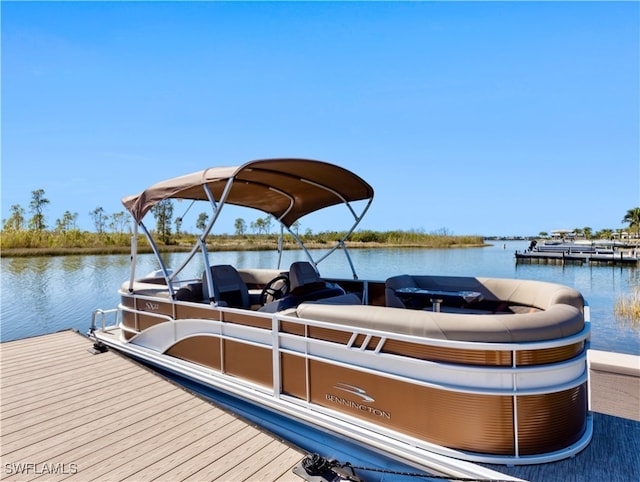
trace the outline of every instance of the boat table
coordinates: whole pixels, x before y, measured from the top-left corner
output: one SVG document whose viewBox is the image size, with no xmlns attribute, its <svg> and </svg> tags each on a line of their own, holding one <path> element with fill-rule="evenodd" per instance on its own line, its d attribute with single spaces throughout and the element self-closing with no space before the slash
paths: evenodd
<svg viewBox="0 0 640 482">
<path fill-rule="evenodd" d="M 448 301 L 468 304 L 482 301 L 483 297 L 482 293 L 475 291 L 463 290 L 459 291 L 451 290 L 438 290 L 410 287 L 400 288 L 395 290 L 396 295 L 402 300 L 409 303 L 415 309 L 424 309 L 424 300 L 427 299 L 432 303 L 432 308 L 434 312 L 439 312 L 441 303 Z M 417 301 L 419 307 L 415 306 Z"/>
</svg>

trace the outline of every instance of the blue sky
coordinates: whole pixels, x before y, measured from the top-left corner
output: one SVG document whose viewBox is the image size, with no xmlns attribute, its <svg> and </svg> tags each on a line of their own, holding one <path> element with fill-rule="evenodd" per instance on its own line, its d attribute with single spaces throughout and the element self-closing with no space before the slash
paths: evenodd
<svg viewBox="0 0 640 482">
<path fill-rule="evenodd" d="M 640 205 L 640 5 L 636 2 L 57 2 L 2 2 L 2 220 L 7 218 L 14 203 L 28 208 L 32 190 L 43 189 L 50 202 L 45 212 L 49 227 L 66 211 L 77 213 L 81 229 L 94 229 L 89 213 L 100 206 L 109 214 L 124 210 L 119 200 L 160 180 L 216 165 L 238 165 L 255 158 L 302 157 L 334 162 L 358 173 L 376 189 L 376 198 L 360 229 L 446 231 L 453 234 L 528 235 L 564 228 L 619 229 L 626 211 Z M 300 223 L 314 232 L 346 228 L 327 216 Z"/>
</svg>

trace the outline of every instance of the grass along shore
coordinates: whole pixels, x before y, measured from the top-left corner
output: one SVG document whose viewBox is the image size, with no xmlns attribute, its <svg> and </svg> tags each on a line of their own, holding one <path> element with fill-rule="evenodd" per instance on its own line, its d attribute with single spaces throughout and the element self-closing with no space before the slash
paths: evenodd
<svg viewBox="0 0 640 482">
<path fill-rule="evenodd" d="M 131 235 L 118 233 L 96 233 L 75 231 L 63 233 L 44 231 L 3 231 L 0 235 L 0 257 L 54 256 L 90 254 L 126 254 L 130 252 Z M 410 231 L 390 231 L 386 232 L 370 231 L 353 232 L 346 244 L 349 249 L 402 247 L 407 248 L 449 248 L 480 247 L 486 245 L 482 236 L 456 236 L 443 233 L 433 233 L 429 234 Z M 255 251 L 276 249 L 278 236 L 273 234 L 259 235 L 223 235 L 209 235 L 207 247 L 209 251 Z M 325 232 L 316 234 L 306 234 L 301 237 L 308 249 L 319 249 L 332 247 L 345 233 L 341 232 Z M 181 252 L 190 251 L 197 238 L 196 234 L 173 235 L 168 243 L 158 245 L 158 249 L 163 252 Z M 285 234 L 283 249 L 300 249 L 292 236 Z M 139 236 L 138 252 L 152 252 L 144 236 Z"/>
<path fill-rule="evenodd" d="M 640 326 L 640 287 L 636 287 L 634 291 L 629 296 L 622 295 L 617 298 L 614 307 L 614 314 L 622 323 L 631 327 L 635 327 Z"/>
</svg>

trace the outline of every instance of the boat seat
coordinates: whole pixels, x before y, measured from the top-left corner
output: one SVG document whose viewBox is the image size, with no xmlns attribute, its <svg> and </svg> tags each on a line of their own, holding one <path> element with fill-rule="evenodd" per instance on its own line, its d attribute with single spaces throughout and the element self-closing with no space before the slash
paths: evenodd
<svg viewBox="0 0 640 482">
<path fill-rule="evenodd" d="M 196 283 L 190 283 L 182 287 L 176 292 L 175 299 L 179 301 L 198 302 L 202 301 L 203 297 L 203 284 L 200 282 Z"/>
<path fill-rule="evenodd" d="M 326 287 L 326 283 L 321 279 L 317 271 L 309 262 L 299 261 L 291 264 L 289 272 L 290 288 L 290 294 L 297 296 L 301 296 L 316 290 L 321 289 Z"/>
<path fill-rule="evenodd" d="M 209 292 L 207 280 L 207 271 L 203 272 L 202 285 L 203 298 L 206 303 L 215 300 L 219 306 L 250 309 L 251 302 L 247 286 L 236 269 L 230 265 L 218 265 L 210 267 L 209 273 L 210 273 L 214 292 L 212 297 Z"/>
<path fill-rule="evenodd" d="M 362 328 L 437 339 L 477 342 L 500 343 L 514 343 L 553 340 L 567 337 L 580 333 L 584 327 L 584 320 L 582 312 L 574 306 L 560 303 L 555 304 L 545 311 L 510 315 L 498 314 L 473 314 L 462 316 L 450 313 L 415 310 L 403 310 L 388 307 L 365 305 L 337 305 L 318 303 L 302 303 L 296 309 L 296 313 L 299 318 Z"/>
<path fill-rule="evenodd" d="M 305 301 L 305 303 L 310 304 L 340 305 L 362 305 L 362 300 L 357 293 L 348 293 L 340 295 L 334 296 L 313 301 Z"/>
<path fill-rule="evenodd" d="M 410 275 L 405 274 L 388 278 L 385 282 L 386 307 L 409 308 L 394 292 L 400 288 L 419 288 L 437 290 L 463 290 L 480 292 L 483 300 L 473 304 L 468 308 L 488 311 L 494 313 L 509 313 L 524 314 L 547 310 L 555 304 L 565 304 L 573 306 L 582 312 L 584 305 L 584 300 L 581 294 L 574 289 L 552 283 L 539 282 L 527 280 L 515 280 L 495 278 L 473 277 Z"/>
<path fill-rule="evenodd" d="M 385 303 L 387 307 L 407 308 L 406 304 L 395 294 L 395 290 L 402 288 L 419 288 L 418 284 L 413 276 L 405 274 L 388 278 L 385 283 Z"/>
<path fill-rule="evenodd" d="M 341 296 L 346 293 L 339 285 L 327 282 L 321 279 L 318 273 L 310 263 L 302 261 L 292 263 L 289 271 L 290 291 L 287 295 L 280 299 L 264 305 L 259 311 L 264 312 L 273 313 L 298 306 L 301 302 L 312 301 Z"/>
</svg>

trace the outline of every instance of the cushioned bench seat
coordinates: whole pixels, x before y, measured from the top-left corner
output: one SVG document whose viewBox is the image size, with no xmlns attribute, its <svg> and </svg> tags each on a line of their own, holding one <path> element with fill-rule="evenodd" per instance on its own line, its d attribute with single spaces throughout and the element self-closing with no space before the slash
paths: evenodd
<svg viewBox="0 0 640 482">
<path fill-rule="evenodd" d="M 438 339 L 481 342 L 522 342 L 551 340 L 570 336 L 580 332 L 584 329 L 583 300 L 579 292 L 563 286 L 551 283 L 481 278 L 429 277 L 431 289 L 458 289 L 479 291 L 494 300 L 502 300 L 520 305 L 528 305 L 537 308 L 535 312 L 504 314 L 466 314 L 404 309 L 395 307 L 339 305 L 303 303 L 296 308 L 297 317 L 352 326 Z M 462 280 L 463 284 L 453 282 Z M 428 280 L 416 280 L 423 283 Z"/>
<path fill-rule="evenodd" d="M 134 293 L 144 296 L 168 298 L 170 297 L 169 289 L 165 284 L 161 284 L 158 282 L 149 282 L 146 280 L 142 281 L 134 281 L 132 288 Z M 128 281 L 121 284 L 120 290 L 128 293 L 130 284 Z"/>
<path fill-rule="evenodd" d="M 386 279 L 385 286 L 386 306 L 405 308 L 405 304 L 397 295 L 395 291 L 401 288 L 419 288 L 429 290 L 456 291 L 476 291 L 482 294 L 485 301 L 497 303 L 503 303 L 508 306 L 533 308 L 535 310 L 546 310 L 554 304 L 567 304 L 573 306 L 582 311 L 584 304 L 584 300 L 581 294 L 573 289 L 559 284 L 536 281 L 511 279 L 478 277 L 426 276 L 399 275 Z M 520 309 L 515 309 L 519 312 L 526 312 L 532 310 Z"/>
<path fill-rule="evenodd" d="M 386 307 L 354 305 L 342 306 L 323 304 L 302 303 L 296 310 L 296 315 L 301 318 L 404 334 L 439 339 L 481 342 L 521 342 L 551 340 L 565 337 L 581 332 L 584 326 L 582 313 L 576 307 L 561 304 L 555 305 L 548 310 L 534 313 L 505 315 L 497 314 L 471 314 L 439 313 L 417 310 L 400 310 Z"/>
</svg>

